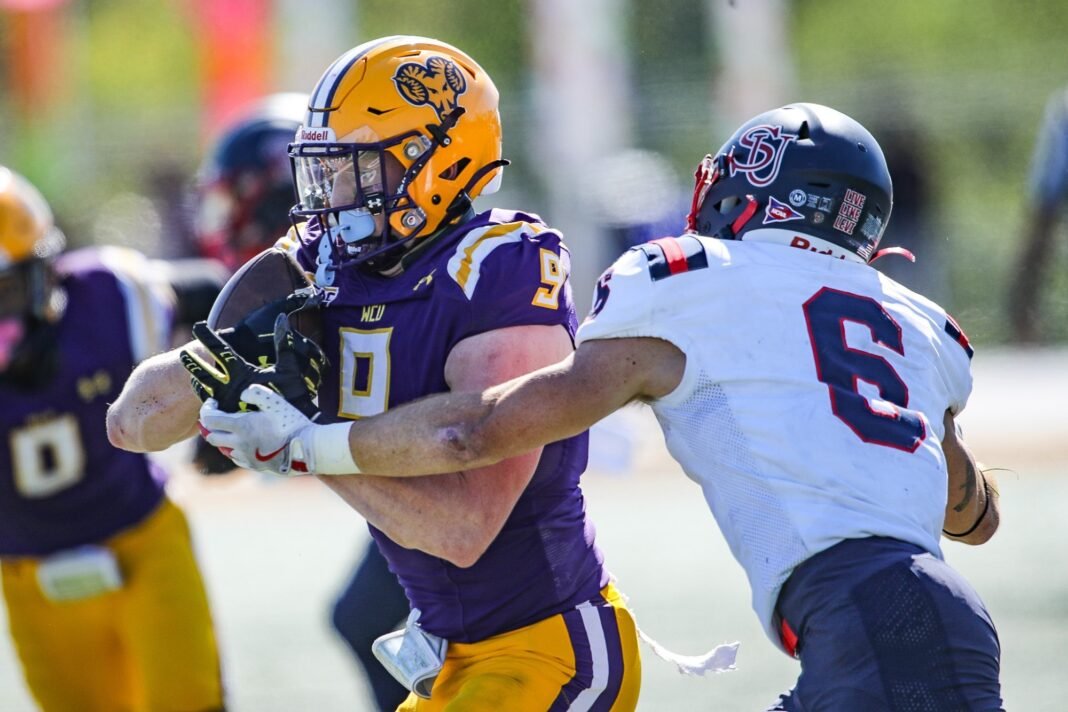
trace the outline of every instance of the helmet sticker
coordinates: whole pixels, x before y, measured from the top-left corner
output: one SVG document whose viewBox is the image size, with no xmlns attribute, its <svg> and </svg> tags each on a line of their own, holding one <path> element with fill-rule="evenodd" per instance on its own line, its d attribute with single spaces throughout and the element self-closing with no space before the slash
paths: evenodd
<svg viewBox="0 0 1068 712">
<path fill-rule="evenodd" d="M 729 164 L 730 175 L 734 176 L 738 173 L 743 173 L 750 184 L 756 187 L 765 187 L 774 182 L 778 175 L 787 147 L 798 138 L 795 134 L 786 133 L 781 126 L 758 125 L 749 129 L 739 137 L 737 146 L 732 147 Z M 745 158 L 735 154 L 739 147 L 747 150 Z"/>
<path fill-rule="evenodd" d="M 779 201 L 773 197 L 769 196 L 769 202 L 765 209 L 764 225 L 803 219 L 803 215 L 788 205 Z"/>
<path fill-rule="evenodd" d="M 798 207 L 802 206 L 809 200 L 809 196 L 802 189 L 795 189 L 790 192 L 788 199 L 791 205 Z M 814 207 L 814 205 L 810 205 L 809 207 Z"/>
<path fill-rule="evenodd" d="M 298 130 L 295 139 L 295 143 L 302 143 L 306 142 L 313 143 L 332 143 L 337 141 L 335 133 L 333 129 L 328 127 L 315 127 L 301 126 Z"/>
<path fill-rule="evenodd" d="M 834 228 L 848 235 L 852 235 L 861 217 L 863 208 L 866 202 L 866 196 L 852 189 L 847 189 L 834 222 Z"/>
<path fill-rule="evenodd" d="M 861 232 L 868 240 L 874 240 L 881 234 L 883 222 L 881 218 L 869 212 L 861 228 Z"/>
<path fill-rule="evenodd" d="M 398 68 L 393 78 L 399 94 L 409 103 L 415 106 L 430 105 L 441 120 L 458 106 L 458 97 L 467 90 L 467 82 L 461 70 L 452 60 L 438 56 L 429 58 L 424 66 L 416 62 L 405 63 Z"/>
</svg>

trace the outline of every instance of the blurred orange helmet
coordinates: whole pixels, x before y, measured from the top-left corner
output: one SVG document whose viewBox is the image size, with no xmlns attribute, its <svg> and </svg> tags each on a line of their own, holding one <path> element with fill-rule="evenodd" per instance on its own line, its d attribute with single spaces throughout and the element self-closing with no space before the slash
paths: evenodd
<svg viewBox="0 0 1068 712">
<path fill-rule="evenodd" d="M 52 257 L 60 252 L 64 243 L 62 236 L 54 225 L 52 213 L 46 201 L 37 189 L 24 178 L 6 167 L 0 166 L 0 271 L 34 258 L 43 259 Z"/>
<path fill-rule="evenodd" d="M 335 265 L 362 264 L 377 271 L 395 264 L 418 238 L 427 237 L 467 212 L 474 197 L 496 191 L 505 161 L 501 160 L 502 138 L 497 89 L 485 71 L 469 56 L 449 44 L 423 37 L 395 36 L 369 41 L 343 54 L 327 70 L 310 95 L 308 114 L 290 149 L 298 201 L 292 212 L 295 220 L 315 220 L 333 243 Z"/>
<path fill-rule="evenodd" d="M 0 374 L 5 374 L 11 366 L 20 346 L 35 326 L 56 315 L 51 300 L 54 294 L 51 263 L 64 247 L 63 234 L 54 226 L 52 213 L 46 201 L 36 188 L 23 177 L 0 165 Z M 24 373 L 19 379 L 26 381 Z"/>
</svg>

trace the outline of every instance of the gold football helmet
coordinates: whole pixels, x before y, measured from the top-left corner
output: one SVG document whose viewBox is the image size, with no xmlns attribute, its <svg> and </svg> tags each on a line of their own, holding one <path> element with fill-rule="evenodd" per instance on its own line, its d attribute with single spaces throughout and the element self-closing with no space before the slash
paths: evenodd
<svg viewBox="0 0 1068 712">
<path fill-rule="evenodd" d="M 52 212 L 40 192 L 24 178 L 7 168 L 0 165 L 0 318 L 30 315 L 41 317 L 48 304 L 48 289 L 45 277 L 46 263 L 61 251 L 64 245 L 63 234 L 54 226 Z"/>
<path fill-rule="evenodd" d="M 307 116 L 290 149 L 298 201 L 292 212 L 294 221 L 310 220 L 327 234 L 334 248 L 335 267 L 357 263 L 379 271 L 396 263 L 417 238 L 427 237 L 464 214 L 475 197 L 497 190 L 503 166 L 497 89 L 485 71 L 465 53 L 441 41 L 413 36 L 393 36 L 367 42 L 343 54 L 327 70 L 310 95 Z"/>
</svg>

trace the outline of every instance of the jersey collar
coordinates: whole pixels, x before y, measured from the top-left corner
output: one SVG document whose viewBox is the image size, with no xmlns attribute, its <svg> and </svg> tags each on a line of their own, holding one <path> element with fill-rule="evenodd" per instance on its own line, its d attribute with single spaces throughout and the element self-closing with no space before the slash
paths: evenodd
<svg viewBox="0 0 1068 712">
<path fill-rule="evenodd" d="M 740 240 L 750 242 L 758 242 L 784 245 L 807 251 L 861 264 L 867 264 L 860 256 L 853 252 L 831 242 L 809 235 L 779 228 L 762 228 L 745 232 Z"/>
</svg>

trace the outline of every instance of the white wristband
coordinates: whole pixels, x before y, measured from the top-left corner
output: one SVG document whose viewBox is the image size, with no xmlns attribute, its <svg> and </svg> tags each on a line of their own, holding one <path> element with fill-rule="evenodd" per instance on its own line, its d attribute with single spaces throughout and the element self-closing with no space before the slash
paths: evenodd
<svg viewBox="0 0 1068 712">
<path fill-rule="evenodd" d="M 352 422 L 341 422 L 327 425 L 317 425 L 310 428 L 310 447 L 315 474 L 324 475 L 342 475 L 361 474 L 352 456 L 348 437 Z"/>
</svg>

